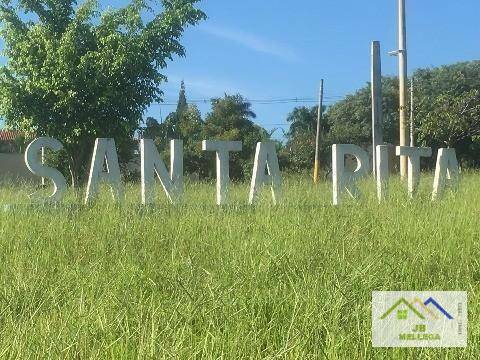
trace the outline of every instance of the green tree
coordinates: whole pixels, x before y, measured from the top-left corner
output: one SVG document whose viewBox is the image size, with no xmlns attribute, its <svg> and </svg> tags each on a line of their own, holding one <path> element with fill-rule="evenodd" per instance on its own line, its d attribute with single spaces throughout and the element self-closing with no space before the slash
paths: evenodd
<svg viewBox="0 0 480 360">
<path fill-rule="evenodd" d="M 300 107 L 296 107 L 287 117 L 287 122 L 290 123 L 290 127 L 286 137 L 293 137 L 299 134 L 307 133 L 315 136 L 316 129 L 317 125 L 317 116 L 318 106 L 313 107 L 309 108 L 304 106 Z"/>
<path fill-rule="evenodd" d="M 187 101 L 184 82 L 182 80 L 176 111 L 169 114 L 164 122 L 152 128 L 153 131 L 146 131 L 146 137 L 154 138 L 158 148 L 166 159 L 169 157 L 169 141 L 173 139 L 179 139 L 183 140 L 184 148 L 184 167 L 186 172 L 190 174 L 196 173 L 201 174 L 204 169 L 204 155 L 201 149 L 201 137 L 203 126 L 203 122 L 200 111 L 195 105 L 189 105 Z"/>
<path fill-rule="evenodd" d="M 287 121 L 291 125 L 286 135 L 287 141 L 280 154 L 282 159 L 287 159 L 281 162 L 284 166 L 291 170 L 298 172 L 311 169 L 314 162 L 316 138 L 316 134 L 318 111 L 318 105 L 310 108 L 304 106 L 297 107 L 287 116 Z M 328 147 L 324 146 L 327 142 L 322 140 L 321 145 L 321 157 L 322 163 L 327 155 Z M 329 127 L 328 123 L 324 117 L 322 124 L 321 133 L 327 135 Z"/>
<path fill-rule="evenodd" d="M 316 143 L 315 136 L 309 132 L 301 131 L 288 139 L 280 154 L 282 160 L 281 163 L 283 169 L 288 169 L 295 172 L 302 172 L 306 170 L 311 170 L 313 166 L 315 154 L 315 147 Z"/>
<path fill-rule="evenodd" d="M 457 155 L 464 165 L 475 166 L 480 166 L 480 61 L 474 61 L 444 66 L 433 69 L 422 69 L 415 72 L 416 101 L 415 105 L 416 121 L 416 131 L 419 144 L 425 146 L 430 146 L 435 149 L 441 147 L 454 147 L 457 151 Z"/>
<path fill-rule="evenodd" d="M 457 96 L 453 96 L 446 94 L 442 94 L 434 98 L 432 102 L 432 110 L 426 113 L 420 124 L 421 136 L 421 140 L 426 143 L 434 144 L 439 146 L 454 147 L 466 140 L 480 135 L 480 91 L 476 89 L 462 93 Z"/>
<path fill-rule="evenodd" d="M 205 162 L 205 155 L 201 149 L 202 134 L 203 126 L 203 121 L 201 117 L 201 113 L 195 105 L 187 105 L 186 109 L 181 113 L 178 128 L 179 138 L 184 141 L 184 161 L 185 171 L 190 174 L 198 173 L 201 177 L 206 169 Z"/>
<path fill-rule="evenodd" d="M 367 146 L 371 143 L 371 88 L 368 84 L 353 94 L 325 109 L 322 119 L 320 150 L 320 160 L 323 169 L 331 164 L 331 145 L 337 143 L 349 143 Z M 290 128 L 287 134 L 287 141 L 282 153 L 287 159 L 287 167 L 294 171 L 311 170 L 314 162 L 317 114 L 318 106 L 309 108 L 305 107 L 296 108 L 288 115 L 287 120 L 290 124 Z M 384 141 L 388 143 L 394 143 L 398 133 L 398 82 L 395 78 L 386 77 L 382 79 L 383 93 L 382 103 L 383 111 L 383 119 Z"/>
<path fill-rule="evenodd" d="M 155 118 L 151 117 L 147 117 L 146 121 L 145 122 L 145 127 L 141 130 L 143 130 L 142 136 L 143 134 L 143 138 L 154 139 L 155 139 L 160 136 L 161 136 L 162 131 L 162 127 L 161 126 Z"/>
<path fill-rule="evenodd" d="M 345 99 L 340 101 L 329 107 L 326 116 L 330 127 L 328 136 L 331 143 L 342 143 L 362 145 L 371 144 L 371 121 L 372 116 L 371 103 L 371 85 L 368 84 L 351 95 L 348 95 Z M 399 108 L 398 107 L 398 83 L 397 79 L 385 76 L 382 80 L 382 86 L 383 94 L 382 99 L 383 121 L 383 134 L 384 142 L 395 144 L 398 137 Z"/>
<path fill-rule="evenodd" d="M 182 136 L 179 128 L 179 124 L 181 120 L 183 113 L 187 111 L 188 105 L 186 95 L 186 91 L 184 81 L 182 80 L 178 98 L 176 111 L 173 112 L 168 115 L 162 125 L 161 124 L 163 140 L 174 139 L 178 139 Z"/>
<path fill-rule="evenodd" d="M 441 147 L 454 147 L 461 162 L 466 165 L 480 166 L 480 61 L 464 62 L 431 69 L 419 69 L 413 75 L 415 83 L 414 106 L 415 121 L 414 126 L 418 145 L 431 147 L 435 150 Z M 322 153 L 334 143 L 351 143 L 361 145 L 365 147 L 371 144 L 371 94 L 370 83 L 356 92 L 328 108 L 325 114 L 324 123 L 326 127 L 322 132 Z M 310 168 L 314 153 L 314 118 L 315 108 L 300 108 L 294 110 L 287 119 L 291 124 L 285 149 L 287 153 L 289 167 L 295 170 Z M 398 145 L 399 121 L 399 109 L 398 82 L 396 78 L 386 77 L 382 79 L 383 91 L 383 124 L 384 142 Z M 427 164 L 434 164 L 435 158 L 427 159 Z"/>
<path fill-rule="evenodd" d="M 188 104 L 187 103 L 185 85 L 183 79 L 181 82 L 181 88 L 179 93 L 179 97 L 177 105 L 176 113 L 178 117 L 182 117 L 181 116 L 185 110 L 186 112 Z"/>
<path fill-rule="evenodd" d="M 202 136 L 206 139 L 212 139 L 228 141 L 242 141 L 243 145 L 242 152 L 231 154 L 231 161 L 230 174 L 233 179 L 244 179 L 251 171 L 251 166 L 257 142 L 264 141 L 270 138 L 270 134 L 264 129 L 253 122 L 256 117 L 255 113 L 251 109 L 251 104 L 244 99 L 240 94 L 235 95 L 226 95 L 222 98 L 212 99 L 212 111 L 206 116 Z M 213 157 L 210 157 L 210 169 L 214 169 Z"/>
<path fill-rule="evenodd" d="M 186 26 L 196 24 L 206 16 L 194 6 L 199 0 L 161 0 L 162 12 L 151 14 L 146 22 L 144 13 L 152 10 L 149 3 L 143 0 L 134 0 L 124 8 L 107 10 L 100 14 L 96 0 L 87 0 L 78 7 L 75 0 L 34 0 L 15 3 L 4 1 L 0 8 L 1 34 L 4 41 L 4 54 L 9 60 L 0 70 L 0 115 L 5 118 L 8 125 L 24 131 L 57 138 L 64 144 L 66 157 L 73 184 L 78 181 L 88 162 L 95 137 L 112 137 L 116 139 L 120 158 L 127 161 L 131 153 L 132 136 L 139 126 L 143 113 L 152 102 L 160 100 L 162 93 L 159 87 L 166 78 L 161 72 L 174 55 L 185 56 L 185 51 L 179 40 Z M 20 16 L 21 12 L 27 14 L 28 20 Z"/>
</svg>

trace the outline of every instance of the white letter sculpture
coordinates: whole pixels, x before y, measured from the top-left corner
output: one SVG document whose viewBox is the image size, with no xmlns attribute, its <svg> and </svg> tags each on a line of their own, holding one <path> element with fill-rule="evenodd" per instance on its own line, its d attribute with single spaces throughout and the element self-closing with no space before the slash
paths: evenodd
<svg viewBox="0 0 480 360">
<path fill-rule="evenodd" d="M 216 141 L 204 140 L 202 143 L 202 151 L 216 151 L 216 199 L 217 205 L 222 205 L 227 203 L 228 184 L 230 180 L 229 175 L 229 152 L 237 152 L 242 150 L 242 141 Z"/>
<path fill-rule="evenodd" d="M 100 182 L 106 182 L 110 187 L 114 201 L 121 201 L 122 193 L 121 178 L 114 138 L 96 138 L 91 164 L 87 188 L 85 200 L 85 204 L 86 204 L 93 200 L 98 190 L 98 186 Z"/>
<path fill-rule="evenodd" d="M 249 196 L 249 204 L 252 205 L 256 200 L 259 190 L 262 185 L 271 185 L 271 188 L 273 203 L 276 204 L 280 201 L 281 193 L 281 179 L 278 160 L 274 142 L 259 142 L 256 147 L 256 151 L 253 171 Z M 267 167 L 268 175 L 264 172 Z"/>
<path fill-rule="evenodd" d="M 28 146 L 25 153 L 25 163 L 29 170 L 35 175 L 40 176 L 43 178 L 48 178 L 52 180 L 54 187 L 53 193 L 45 200 L 55 202 L 60 201 L 62 198 L 67 186 L 65 178 L 57 169 L 45 166 L 39 160 L 38 155 L 42 148 L 48 148 L 54 151 L 58 151 L 63 148 L 62 144 L 56 139 L 47 137 L 40 137 L 31 142 Z"/>
<path fill-rule="evenodd" d="M 446 185 L 447 180 L 450 180 L 450 184 L 453 188 L 457 185 L 460 172 L 455 149 L 451 149 L 441 148 L 438 152 L 436 166 L 433 188 L 432 196 L 432 200 L 435 200 L 441 196 L 443 192 Z"/>
<path fill-rule="evenodd" d="M 369 156 L 367 152 L 361 148 L 355 145 L 345 144 L 335 144 L 332 148 L 332 167 L 333 189 L 333 204 L 338 206 L 341 202 L 341 194 L 344 189 L 354 198 L 357 198 L 361 195 L 356 185 L 356 181 L 368 174 L 369 164 Z M 357 161 L 357 168 L 353 173 L 345 168 L 345 154 L 353 155 Z"/>
<path fill-rule="evenodd" d="M 389 168 L 389 145 L 378 145 L 376 148 L 376 170 L 377 196 L 379 201 L 384 200 L 388 195 Z"/>
<path fill-rule="evenodd" d="M 182 196 L 183 188 L 183 140 L 170 140 L 170 168 L 171 174 L 169 175 L 168 171 L 158 152 L 158 151 L 152 139 L 141 139 L 140 145 L 141 161 L 141 177 L 142 205 L 150 204 L 154 202 L 155 196 L 154 186 L 155 182 L 155 173 L 158 178 L 170 202 L 173 203 Z"/>
<path fill-rule="evenodd" d="M 405 146 L 396 146 L 396 156 L 407 156 L 408 160 L 408 192 L 410 197 L 413 197 L 417 189 L 419 183 L 420 175 L 420 157 L 430 157 L 432 154 L 432 149 L 430 148 L 409 147 Z"/>
</svg>

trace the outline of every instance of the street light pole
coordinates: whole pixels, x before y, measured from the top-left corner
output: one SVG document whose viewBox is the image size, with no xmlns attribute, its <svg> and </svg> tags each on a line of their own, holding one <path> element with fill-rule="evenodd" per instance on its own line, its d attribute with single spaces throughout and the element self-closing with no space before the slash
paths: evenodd
<svg viewBox="0 0 480 360">
<path fill-rule="evenodd" d="M 400 146 L 407 146 L 407 56 L 406 33 L 406 23 L 405 4 L 405 0 L 398 0 L 399 14 L 399 47 L 398 51 L 399 63 L 399 98 L 400 122 L 399 126 L 400 130 Z M 401 156 L 400 161 L 400 173 L 403 180 L 407 174 L 407 156 Z"/>
<path fill-rule="evenodd" d="M 371 94 L 372 102 L 372 156 L 373 162 L 372 166 L 374 177 L 376 174 L 376 164 L 378 159 L 376 157 L 376 147 L 379 145 L 383 145 L 383 124 L 382 101 L 382 79 L 380 47 L 380 42 L 374 41 L 371 48 L 371 88 L 372 96 Z"/>
<path fill-rule="evenodd" d="M 411 80 L 410 95 L 410 146 L 413 147 L 415 146 L 415 126 L 414 122 L 415 118 L 414 111 L 414 79 L 412 76 Z"/>
</svg>

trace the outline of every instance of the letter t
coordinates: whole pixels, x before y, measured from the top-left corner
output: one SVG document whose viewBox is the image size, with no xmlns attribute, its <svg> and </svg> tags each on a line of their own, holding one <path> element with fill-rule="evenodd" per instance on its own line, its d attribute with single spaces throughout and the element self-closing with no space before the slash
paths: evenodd
<svg viewBox="0 0 480 360">
<path fill-rule="evenodd" d="M 204 140 L 202 143 L 202 151 L 216 151 L 216 172 L 217 176 L 216 183 L 216 197 L 217 205 L 222 205 L 227 203 L 227 199 L 228 185 L 230 180 L 229 175 L 229 152 L 237 152 L 242 150 L 242 141 L 218 141 Z"/>
</svg>

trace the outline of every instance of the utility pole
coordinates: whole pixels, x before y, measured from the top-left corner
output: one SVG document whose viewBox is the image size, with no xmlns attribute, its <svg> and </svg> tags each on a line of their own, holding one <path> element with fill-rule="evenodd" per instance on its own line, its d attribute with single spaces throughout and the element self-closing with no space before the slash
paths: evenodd
<svg viewBox="0 0 480 360">
<path fill-rule="evenodd" d="M 383 145 L 383 130 L 382 125 L 383 121 L 382 104 L 382 85 L 381 78 L 382 74 L 381 65 L 380 42 L 374 41 L 371 48 L 371 63 L 372 67 L 371 71 L 372 111 L 372 150 L 373 162 L 372 164 L 374 177 L 376 173 L 376 149 L 377 145 Z"/>
<path fill-rule="evenodd" d="M 399 14 L 399 47 L 398 51 L 399 63 L 399 91 L 400 99 L 399 103 L 400 113 L 400 146 L 407 146 L 407 132 L 406 123 L 407 111 L 406 107 L 407 103 L 407 56 L 406 33 L 406 23 L 405 4 L 405 0 L 398 0 Z M 403 180 L 407 174 L 407 156 L 400 156 L 400 173 Z"/>
<path fill-rule="evenodd" d="M 319 101 L 317 115 L 317 120 L 316 143 L 315 152 L 314 175 L 314 184 L 318 184 L 319 168 L 319 164 L 320 142 L 320 138 L 321 124 L 323 109 L 323 97 L 324 85 L 324 81 L 325 80 L 321 79 L 319 93 Z"/>
<path fill-rule="evenodd" d="M 413 147 L 415 146 L 415 140 L 414 135 L 415 137 L 414 130 L 414 79 L 412 76 L 411 80 L 410 95 L 410 146 Z"/>
</svg>

